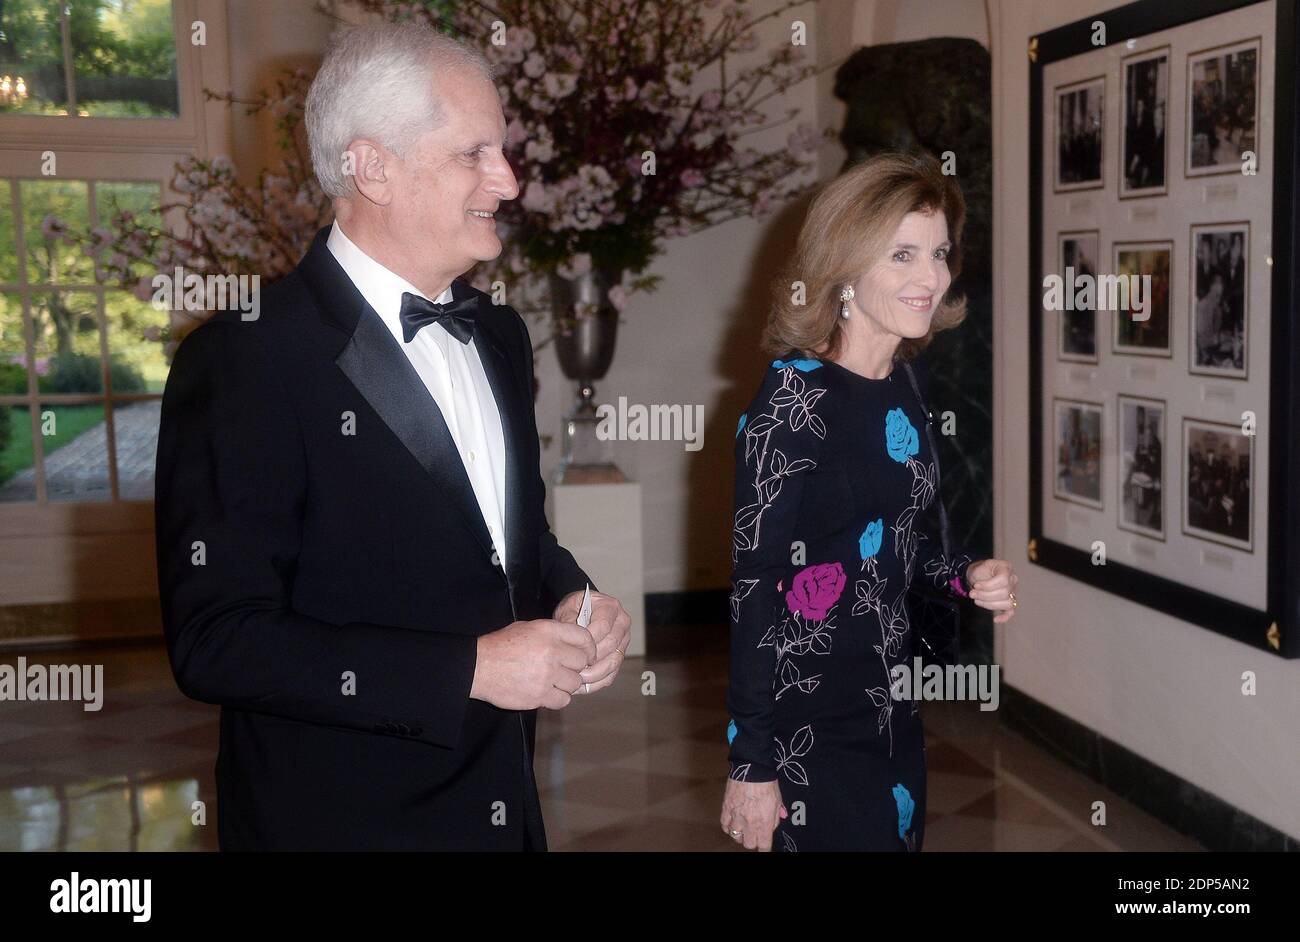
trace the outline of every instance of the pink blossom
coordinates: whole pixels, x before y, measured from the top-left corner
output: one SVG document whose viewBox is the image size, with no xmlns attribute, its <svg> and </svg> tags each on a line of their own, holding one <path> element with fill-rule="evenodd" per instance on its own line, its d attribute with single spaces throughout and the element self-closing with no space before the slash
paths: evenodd
<svg viewBox="0 0 1300 942">
<path fill-rule="evenodd" d="M 555 201 L 554 197 L 543 183 L 537 180 L 531 180 L 526 187 L 521 202 L 523 208 L 531 212 L 548 213 L 553 209 Z"/>
<path fill-rule="evenodd" d="M 507 138 L 517 145 L 525 139 L 528 135 L 527 129 L 523 122 L 517 117 L 514 117 L 507 126 Z"/>
<path fill-rule="evenodd" d="M 811 126 L 802 122 L 788 137 L 788 145 L 791 150 L 797 153 L 813 153 L 819 148 L 820 142 L 818 136 Z"/>
<path fill-rule="evenodd" d="M 707 111 L 714 111 L 720 106 L 722 99 L 721 93 L 715 89 L 706 92 L 701 96 L 700 103 L 700 107 Z"/>
<path fill-rule="evenodd" d="M 688 188 L 697 188 L 705 184 L 705 176 L 698 170 L 693 168 L 689 168 L 681 172 L 680 178 L 682 185 Z"/>
<path fill-rule="evenodd" d="M 541 77 L 546 71 L 546 61 L 540 54 L 533 52 L 528 57 L 522 65 L 523 72 L 528 76 L 535 79 Z"/>
<path fill-rule="evenodd" d="M 550 97 L 557 100 L 566 97 L 576 89 L 577 77 L 572 74 L 566 74 L 548 73 L 543 80 L 543 86 Z"/>
<path fill-rule="evenodd" d="M 114 241 L 115 236 L 111 229 L 101 226 L 96 226 L 91 231 L 91 243 L 90 248 L 92 252 L 97 253 L 101 251 L 108 246 Z"/>
<path fill-rule="evenodd" d="M 132 292 L 135 298 L 142 302 L 147 302 L 152 299 L 154 291 L 152 283 L 152 276 L 144 275 L 137 280 Z"/>
<path fill-rule="evenodd" d="M 529 140 L 525 146 L 525 159 L 542 163 L 550 162 L 554 154 L 553 145 L 549 140 L 539 141 Z"/>
<path fill-rule="evenodd" d="M 50 214 L 44 217 L 41 224 L 41 230 L 44 237 L 47 241 L 53 241 L 63 236 L 67 230 L 67 226 L 56 215 Z"/>
<path fill-rule="evenodd" d="M 715 141 L 717 136 L 715 132 L 711 131 L 700 131 L 693 135 L 691 139 L 692 145 L 698 150 L 704 150 L 710 147 Z"/>
<path fill-rule="evenodd" d="M 609 289 L 608 294 L 608 298 L 613 307 L 620 312 L 624 311 L 628 298 L 627 290 L 620 284 L 616 284 Z"/>
</svg>

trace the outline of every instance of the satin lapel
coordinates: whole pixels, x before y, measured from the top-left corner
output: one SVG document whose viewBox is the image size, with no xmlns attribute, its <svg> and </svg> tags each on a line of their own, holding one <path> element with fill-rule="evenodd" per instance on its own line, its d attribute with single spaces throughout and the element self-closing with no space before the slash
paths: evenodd
<svg viewBox="0 0 1300 942">
<path fill-rule="evenodd" d="M 362 311 L 350 340 L 336 358 L 336 363 L 380 417 L 459 509 L 485 551 L 493 552 L 492 543 L 464 466 L 441 411 L 397 342 L 377 314 L 367 304 Z"/>
<path fill-rule="evenodd" d="M 517 371 L 511 364 L 502 341 L 497 334 L 497 323 L 487 321 L 497 317 L 490 304 L 480 298 L 475 336 L 475 344 L 496 402 L 503 431 L 505 458 L 505 517 L 504 524 L 507 540 L 506 556 L 507 576 L 512 584 L 516 581 L 513 575 L 521 563 L 526 525 L 523 502 L 523 462 L 528 451 L 525 445 L 528 433 L 537 434 L 535 429 L 527 429 Z"/>
</svg>

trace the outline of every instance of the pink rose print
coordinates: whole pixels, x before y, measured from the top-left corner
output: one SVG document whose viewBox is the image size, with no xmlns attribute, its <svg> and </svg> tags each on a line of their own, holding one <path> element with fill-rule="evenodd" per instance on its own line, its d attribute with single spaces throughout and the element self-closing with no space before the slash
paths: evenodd
<svg viewBox="0 0 1300 942">
<path fill-rule="evenodd" d="M 791 590 L 786 593 L 787 604 L 791 611 L 802 614 L 807 620 L 820 621 L 826 617 L 830 609 L 838 600 L 846 584 L 846 575 L 840 562 L 807 566 L 794 577 Z"/>
</svg>

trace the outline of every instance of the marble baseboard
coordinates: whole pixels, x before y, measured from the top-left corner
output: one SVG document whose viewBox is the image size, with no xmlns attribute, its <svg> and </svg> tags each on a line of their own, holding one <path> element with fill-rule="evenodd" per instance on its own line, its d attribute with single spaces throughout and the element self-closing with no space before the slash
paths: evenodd
<svg viewBox="0 0 1300 942">
<path fill-rule="evenodd" d="M 1300 839 L 1294 838 L 1060 713 L 1024 693 L 1004 684 L 1001 688 L 999 714 L 1003 724 L 1064 763 L 1074 767 L 1170 827 L 1214 851 L 1300 851 Z"/>
</svg>

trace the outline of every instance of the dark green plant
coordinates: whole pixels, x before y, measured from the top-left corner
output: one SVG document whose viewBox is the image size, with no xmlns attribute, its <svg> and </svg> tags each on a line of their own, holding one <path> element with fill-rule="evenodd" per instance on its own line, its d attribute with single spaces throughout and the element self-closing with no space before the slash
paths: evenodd
<svg viewBox="0 0 1300 942">
<path fill-rule="evenodd" d="M 103 388 L 101 361 L 99 357 L 73 353 L 51 357 L 48 374 L 39 381 L 40 391 L 48 393 L 79 393 L 100 392 Z M 110 359 L 110 378 L 114 393 L 143 392 L 146 386 L 143 376 L 134 366 L 117 357 Z"/>
<path fill-rule="evenodd" d="M 0 395 L 27 395 L 27 374 L 24 366 L 14 363 L 0 363 Z"/>
</svg>

